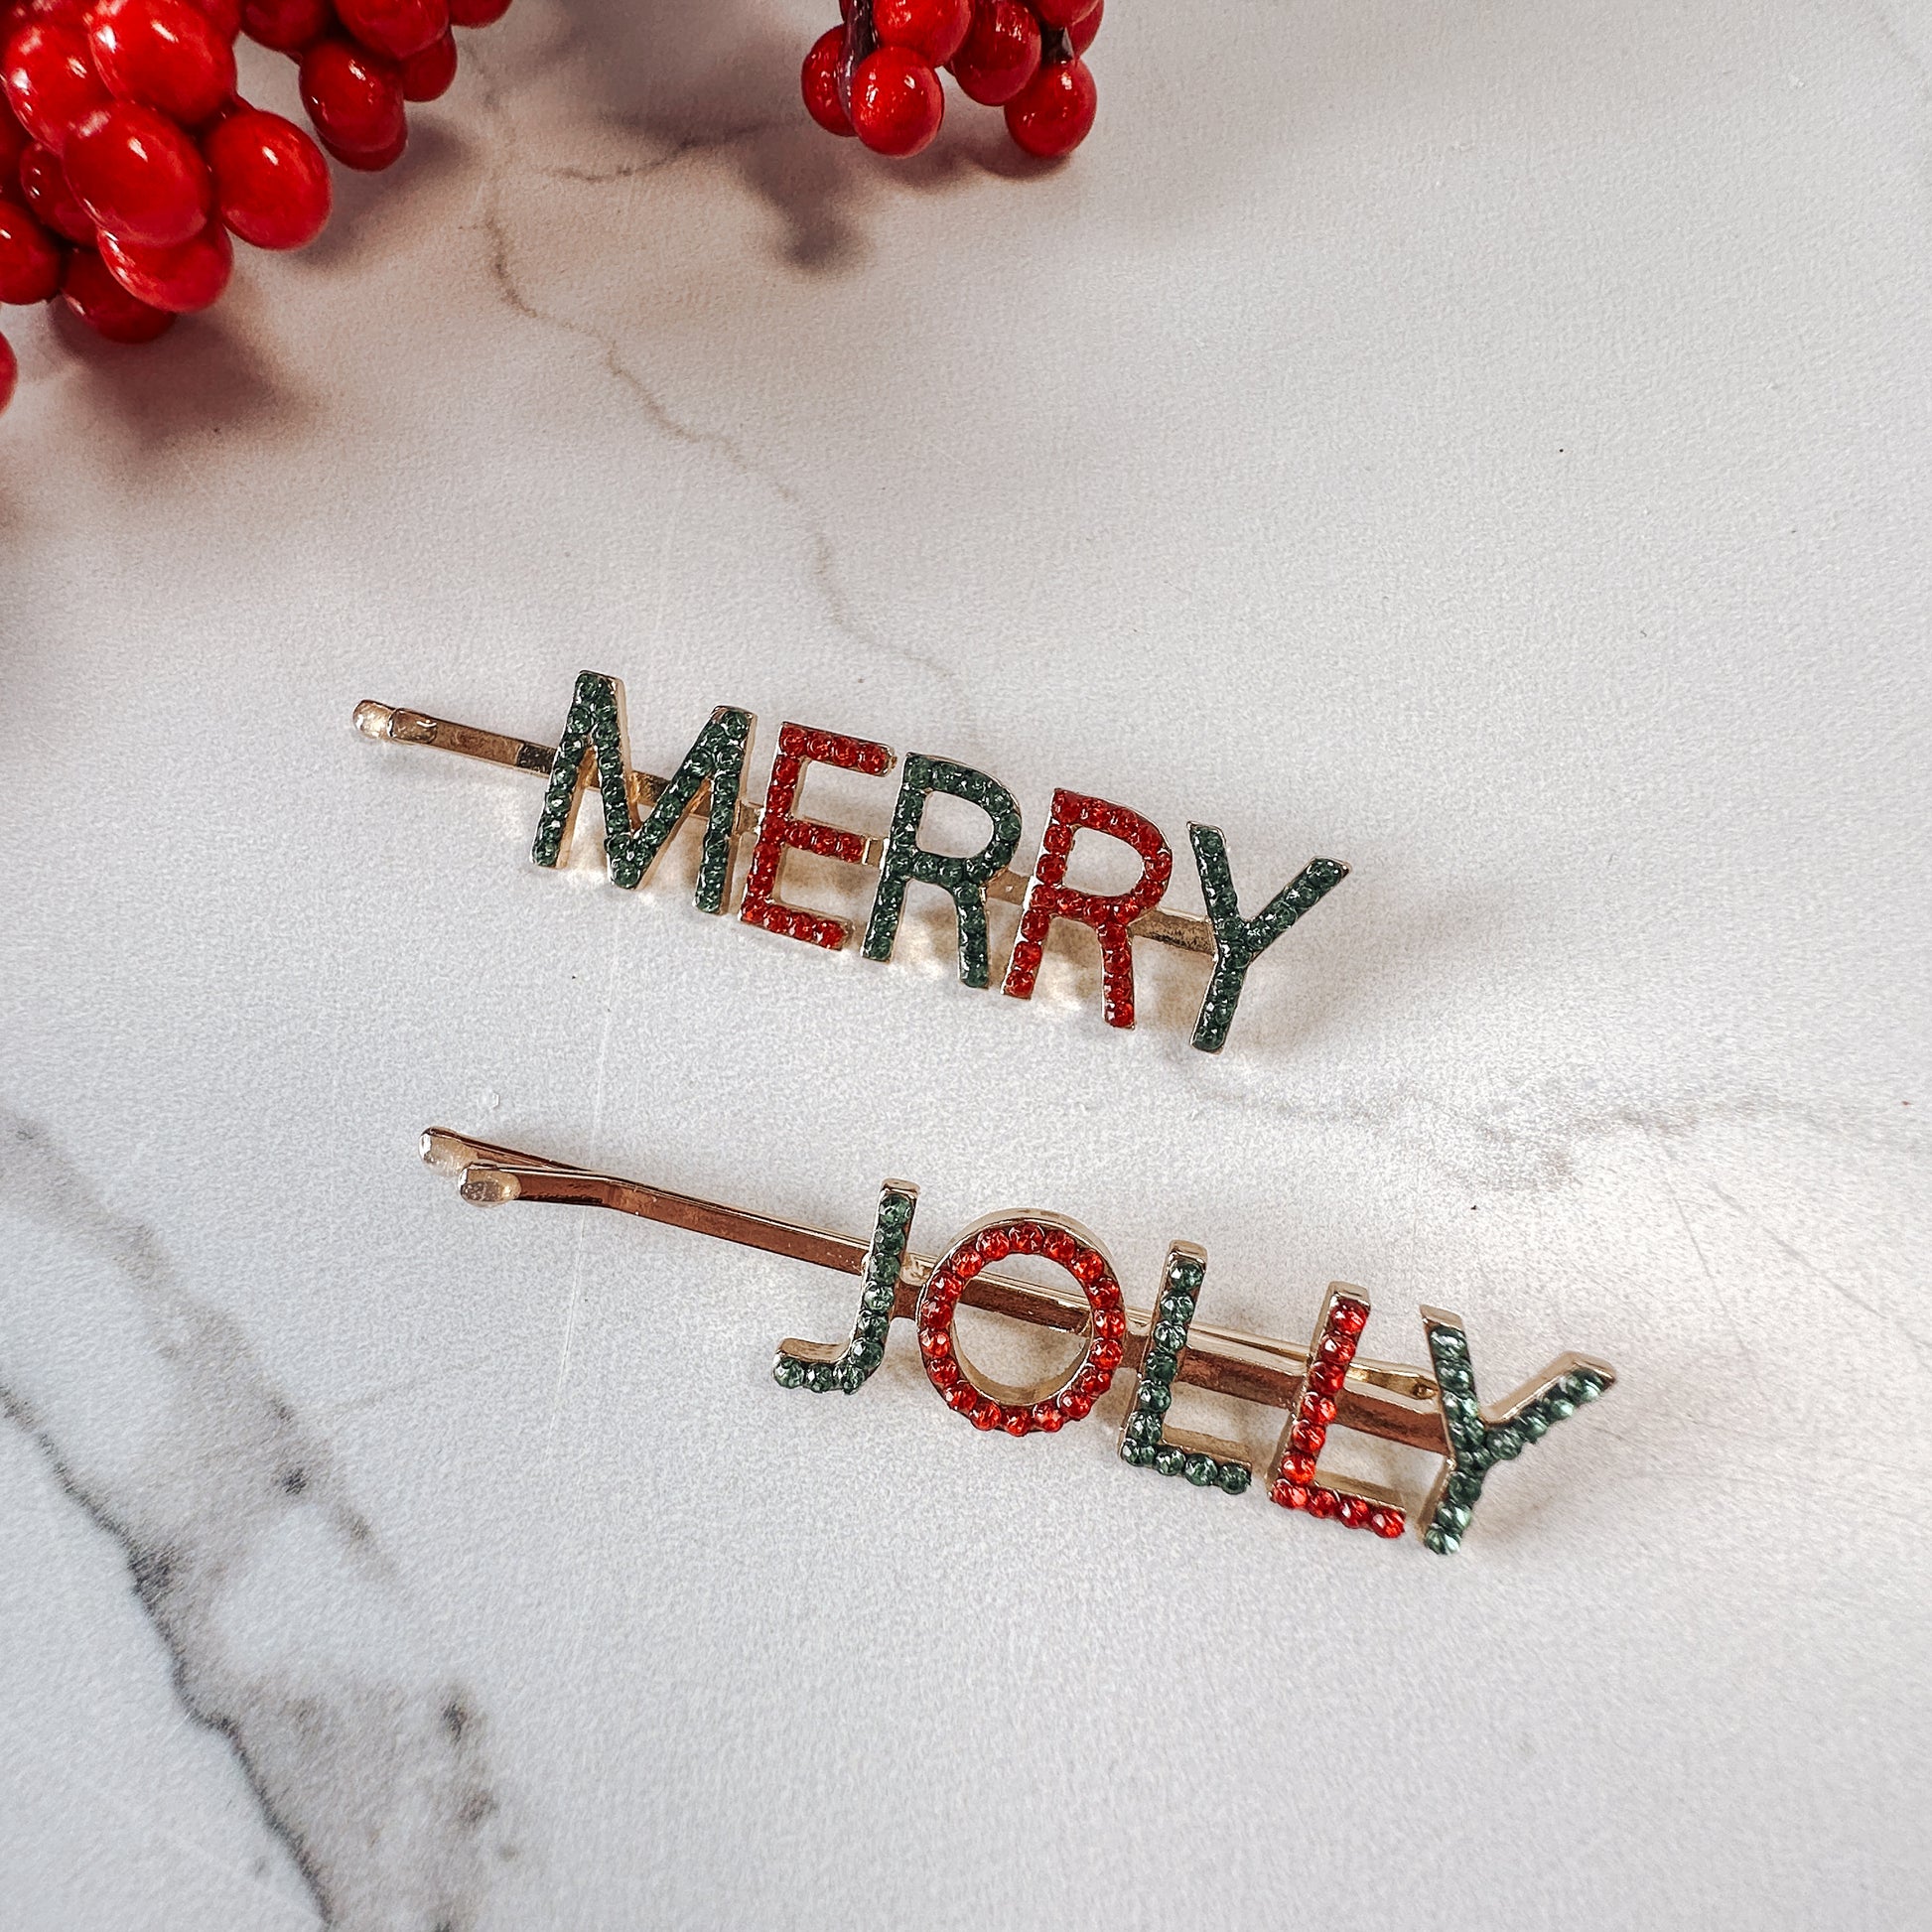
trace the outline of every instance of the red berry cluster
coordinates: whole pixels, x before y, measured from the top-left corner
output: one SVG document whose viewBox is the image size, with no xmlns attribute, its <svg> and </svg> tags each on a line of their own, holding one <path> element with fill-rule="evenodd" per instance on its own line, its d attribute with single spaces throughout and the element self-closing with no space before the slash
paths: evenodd
<svg viewBox="0 0 1932 1932">
<path fill-rule="evenodd" d="M 0 303 L 33 304 L 58 297 L 108 340 L 129 344 L 154 340 L 181 314 L 207 308 L 223 292 L 232 270 L 232 235 L 261 248 L 300 248 L 320 233 L 332 207 L 329 168 L 314 139 L 285 118 L 251 106 L 236 93 L 235 38 L 241 33 L 300 62 L 301 95 L 323 145 L 343 165 L 367 172 L 389 167 L 406 147 L 405 102 L 438 98 L 457 72 L 452 26 L 483 27 L 501 17 L 510 0 L 0 0 Z M 0 337 L 0 409 L 10 399 L 18 369 L 12 350 Z"/>
<path fill-rule="evenodd" d="M 949 1407 L 983 1431 L 1001 1430 L 1013 1436 L 1057 1432 L 1066 1422 L 1083 1420 L 1107 1390 L 1124 1357 L 1125 1313 L 1118 1281 L 1102 1253 L 1064 1228 L 1029 1217 L 1001 1221 L 965 1235 L 942 1259 L 922 1290 L 916 1313 L 919 1344 L 927 1376 Z M 1090 1308 L 1091 1338 L 1083 1356 L 1058 1389 L 1044 1400 L 1005 1404 L 980 1388 L 958 1354 L 953 1333 L 954 1315 L 963 1288 L 985 1268 L 1012 1255 L 1042 1255 L 1066 1270 L 1082 1288 Z"/>
<path fill-rule="evenodd" d="M 868 148 L 897 158 L 916 154 L 929 144 L 941 126 L 944 104 L 937 69 L 944 67 L 974 101 L 1003 107 L 1010 136 L 1028 154 L 1052 160 L 1073 151 L 1091 130 L 1096 110 L 1096 87 L 1082 57 L 1101 25 L 1104 0 L 842 0 L 843 25 L 829 30 L 814 44 L 803 63 L 802 89 L 807 109 L 820 126 L 839 136 L 857 136 Z"/>
</svg>

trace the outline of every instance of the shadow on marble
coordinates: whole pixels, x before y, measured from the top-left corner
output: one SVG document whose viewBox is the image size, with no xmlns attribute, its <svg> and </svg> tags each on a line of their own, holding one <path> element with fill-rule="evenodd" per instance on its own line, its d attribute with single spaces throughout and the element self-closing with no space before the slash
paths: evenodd
<svg viewBox="0 0 1932 1932">
<path fill-rule="evenodd" d="M 185 434 L 198 431 L 251 431 L 297 427 L 312 414 L 310 400 L 284 382 L 221 309 L 183 319 L 159 342 L 132 348 L 104 342 L 62 307 L 50 311 L 52 333 L 68 362 L 78 399 L 93 418 L 88 435 L 114 434 L 133 462 L 164 457 Z"/>
<path fill-rule="evenodd" d="M 412 119 L 408 146 L 400 161 L 380 174 L 359 173 L 340 167 L 332 169 L 334 204 L 329 223 L 298 257 L 305 269 L 331 270 L 388 250 L 390 233 L 399 224 L 420 222 L 423 191 L 452 177 L 477 159 L 471 145 L 458 138 L 449 123 L 418 114 Z"/>
<path fill-rule="evenodd" d="M 783 259 L 809 273 L 835 273 L 857 264 L 864 252 L 860 215 L 887 184 L 880 169 L 890 166 L 892 187 L 936 195 L 964 185 L 982 173 L 1029 179 L 1053 169 L 1014 151 L 997 114 L 958 110 L 967 103 L 949 89 L 948 118 L 932 148 L 910 161 L 884 165 L 854 141 L 831 138 L 805 118 L 799 99 L 798 69 L 808 44 L 794 20 L 774 18 L 760 0 L 715 0 L 697 20 L 685 0 L 564 0 L 573 43 L 597 74 L 613 121 L 676 158 L 707 150 L 729 156 L 742 182 L 781 218 Z"/>
</svg>

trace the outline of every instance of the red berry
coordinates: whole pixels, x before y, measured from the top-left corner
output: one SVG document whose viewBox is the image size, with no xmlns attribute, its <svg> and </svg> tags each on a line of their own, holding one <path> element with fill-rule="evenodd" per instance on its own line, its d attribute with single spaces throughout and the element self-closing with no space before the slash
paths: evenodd
<svg viewBox="0 0 1932 1932">
<path fill-rule="evenodd" d="M 345 29 L 362 45 L 393 60 L 404 61 L 434 45 L 450 28 L 447 0 L 335 0 L 336 11 Z"/>
<path fill-rule="evenodd" d="M 26 207 L 10 200 L 0 200 L 0 304 L 30 305 L 46 301 L 59 290 L 65 250 Z"/>
<path fill-rule="evenodd" d="M 328 0 L 242 0 L 241 17 L 243 31 L 261 46 L 292 55 L 299 55 L 328 35 L 335 24 L 335 14 Z"/>
<path fill-rule="evenodd" d="M 36 144 L 29 148 L 19 164 L 18 177 L 23 197 L 32 210 L 46 226 L 70 241 L 92 246 L 96 235 L 95 225 L 72 194 L 60 160 L 49 150 Z"/>
<path fill-rule="evenodd" d="M 936 69 L 952 59 L 964 41 L 972 22 L 972 0 L 874 0 L 874 28 L 881 44 L 906 49 Z"/>
<path fill-rule="evenodd" d="M 37 21 L 16 33 L 6 47 L 0 78 L 15 117 L 34 139 L 58 155 L 64 154 L 69 132 L 76 122 L 108 103 L 110 97 L 93 67 L 86 36 L 77 26 Z"/>
<path fill-rule="evenodd" d="M 406 126 L 404 132 L 388 144 L 374 148 L 352 148 L 331 141 L 324 135 L 322 144 L 329 154 L 342 165 L 359 172 L 381 172 L 393 165 L 406 150 L 408 136 Z"/>
<path fill-rule="evenodd" d="M 1069 29 L 1094 9 L 1099 0 L 1030 0 L 1033 7 L 1044 28 Z"/>
<path fill-rule="evenodd" d="M 801 85 L 804 101 L 813 120 L 827 131 L 840 136 L 852 136 L 855 131 L 839 94 L 838 71 L 845 48 L 846 30 L 841 26 L 829 29 L 814 42 L 804 61 L 801 73 Z"/>
<path fill-rule="evenodd" d="M 400 73 L 395 64 L 339 38 L 329 38 L 309 49 L 300 63 L 300 84 L 303 101 L 325 143 L 342 158 L 382 153 L 393 147 L 399 154 L 407 132 Z"/>
<path fill-rule="evenodd" d="M 1056 159 L 1072 151 L 1086 137 L 1094 121 L 1097 97 L 1094 82 L 1083 61 L 1076 59 L 1042 68 L 1027 87 L 1006 104 L 1005 115 L 1011 137 L 1025 151 L 1039 158 Z"/>
<path fill-rule="evenodd" d="M 32 144 L 31 136 L 20 125 L 4 95 L 0 92 L 0 192 L 10 192 L 16 180 L 19 161 Z"/>
<path fill-rule="evenodd" d="M 11 401 L 16 390 L 18 370 L 18 365 L 15 353 L 4 336 L 0 336 L 0 413 L 4 411 Z"/>
<path fill-rule="evenodd" d="M 209 120 L 234 91 L 236 72 L 232 48 L 189 0 L 101 0 L 89 16 L 89 38 L 95 68 L 108 90 L 119 99 L 148 105 L 191 128 Z"/>
<path fill-rule="evenodd" d="M 1093 0 L 1092 9 L 1066 29 L 1075 55 L 1084 55 L 1096 37 L 1101 25 L 1104 12 L 1104 0 Z"/>
<path fill-rule="evenodd" d="M 232 246 L 225 228 L 213 220 L 201 234 L 177 246 L 156 248 L 125 242 L 103 232 L 100 238 L 99 255 L 111 274 L 128 292 L 149 305 L 171 313 L 191 313 L 209 307 L 226 288 L 232 269 Z"/>
<path fill-rule="evenodd" d="M 190 0 L 231 48 L 241 30 L 242 14 L 241 0 Z"/>
<path fill-rule="evenodd" d="M 451 25 L 473 29 L 491 25 L 507 12 L 511 0 L 449 0 L 448 10 Z"/>
<path fill-rule="evenodd" d="M 1020 0 L 976 0 L 970 31 L 950 66 L 965 94 L 981 104 L 1002 105 L 1022 90 L 1037 71 L 1042 47 L 1037 17 Z"/>
<path fill-rule="evenodd" d="M 62 295 L 75 315 L 107 340 L 128 345 L 150 342 L 168 330 L 176 319 L 171 313 L 157 309 L 128 293 L 111 275 L 96 252 L 85 248 L 76 250 L 69 261 L 63 282 Z"/>
<path fill-rule="evenodd" d="M 937 134 L 943 115 L 943 94 L 932 67 L 904 49 L 881 46 L 857 69 L 852 88 L 851 117 L 855 132 L 867 148 L 895 157 L 907 157 L 923 150 Z"/>
<path fill-rule="evenodd" d="M 245 241 L 267 249 L 299 248 L 315 238 L 328 219 L 332 199 L 330 175 L 322 153 L 306 133 L 282 117 L 250 106 L 224 120 L 208 134 L 203 148 L 213 178 L 217 211 L 228 228 Z"/>
<path fill-rule="evenodd" d="M 190 239 L 206 226 L 213 207 L 209 173 L 193 141 L 179 126 L 152 108 L 124 101 L 96 110 L 70 132 L 64 164 L 69 182 L 86 212 L 101 226 L 126 241 L 167 247 Z"/>
<path fill-rule="evenodd" d="M 458 53 L 452 33 L 446 28 L 441 37 L 428 48 L 402 63 L 401 84 L 406 101 L 423 102 L 439 98 L 452 84 L 458 69 Z"/>
</svg>

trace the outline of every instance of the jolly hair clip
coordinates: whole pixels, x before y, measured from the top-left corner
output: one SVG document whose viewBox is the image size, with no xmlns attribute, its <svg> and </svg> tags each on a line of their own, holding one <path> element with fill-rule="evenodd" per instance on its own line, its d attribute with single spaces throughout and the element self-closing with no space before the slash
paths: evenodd
<svg viewBox="0 0 1932 1932">
<path fill-rule="evenodd" d="M 1206 1252 L 1185 1240 L 1171 1244 L 1151 1309 L 1128 1307 L 1112 1261 L 1096 1238 L 1066 1216 L 1035 1210 L 994 1212 L 970 1224 L 936 1257 L 911 1251 L 918 1188 L 897 1179 L 882 1183 L 870 1239 L 836 1235 L 430 1128 L 422 1137 L 422 1159 L 435 1170 L 459 1175 L 462 1198 L 485 1206 L 521 1200 L 604 1207 L 859 1278 L 858 1307 L 848 1339 L 780 1341 L 772 1372 L 782 1389 L 857 1394 L 883 1363 L 894 1320 L 912 1322 L 924 1375 L 948 1408 L 977 1429 L 1021 1438 L 1055 1434 L 1088 1418 L 1124 1371 L 1134 1382 L 1117 1440 L 1123 1462 L 1237 1497 L 1253 1487 L 1257 1470 L 1242 1446 L 1181 1428 L 1171 1413 L 1177 1394 L 1193 1388 L 1279 1412 L 1284 1420 L 1262 1480 L 1266 1495 L 1282 1507 L 1395 1540 L 1413 1525 L 1426 1549 L 1451 1555 L 1469 1532 L 1489 1475 L 1615 1385 L 1614 1369 L 1590 1355 L 1565 1352 L 1499 1402 L 1482 1403 L 1466 1324 L 1459 1314 L 1426 1306 L 1420 1311 L 1428 1367 L 1372 1359 L 1359 1351 L 1371 1311 L 1368 1294 L 1345 1284 L 1330 1285 L 1305 1345 L 1230 1331 L 1198 1319 L 1208 1272 Z M 965 1306 L 1076 1337 L 1078 1357 L 1027 1386 L 1006 1385 L 975 1367 L 962 1347 L 955 1317 Z M 1421 1501 L 1322 1466 L 1331 1430 L 1358 1432 L 1441 1459 Z M 1010 1264 L 1019 1257 L 1040 1257 L 1068 1280 L 1065 1289 L 1017 1278 Z"/>
<path fill-rule="evenodd" d="M 1142 940 L 1208 957 L 1212 966 L 1191 1037 L 1195 1048 L 1216 1053 L 1226 1042 L 1251 966 L 1348 875 L 1338 861 L 1315 857 L 1251 916 L 1242 915 L 1223 833 L 1207 823 L 1187 827 L 1207 916 L 1196 917 L 1162 906 L 1173 870 L 1173 852 L 1158 827 L 1140 813 L 1092 795 L 1056 788 L 1032 875 L 1012 869 L 1024 833 L 1021 810 L 1009 788 L 985 772 L 943 758 L 914 753 L 904 758 L 889 833 L 874 837 L 800 815 L 797 794 L 813 762 L 885 778 L 898 761 L 891 748 L 874 741 L 783 722 L 765 795 L 755 805 L 746 795 L 756 719 L 742 708 L 718 707 L 668 779 L 630 767 L 622 686 L 614 676 L 580 673 L 557 746 L 551 747 L 368 700 L 356 706 L 353 723 L 368 738 L 444 751 L 544 777 L 531 854 L 541 868 L 565 863 L 586 792 L 599 798 L 608 878 L 621 889 L 637 889 L 687 819 L 703 829 L 694 897 L 701 911 L 723 915 L 731 908 L 741 839 L 753 840 L 737 909 L 741 922 L 835 952 L 850 943 L 853 924 L 780 898 L 781 862 L 793 851 L 876 871 L 879 879 L 860 942 L 865 958 L 891 960 L 910 886 L 943 892 L 952 901 L 960 982 L 981 991 L 992 985 L 988 899 L 1019 905 L 1018 927 L 999 982 L 1005 996 L 1030 1000 L 1047 945 L 1066 923 L 1085 927 L 1099 945 L 1103 1017 L 1115 1028 L 1132 1028 L 1136 1013 L 1133 941 Z M 1128 890 L 1104 895 L 1069 887 L 1065 878 L 1076 839 L 1082 833 L 1123 842 L 1140 860 L 1140 876 Z M 921 821 L 935 792 L 964 800 L 984 813 L 989 829 L 979 851 L 960 858 L 920 844 Z"/>
</svg>

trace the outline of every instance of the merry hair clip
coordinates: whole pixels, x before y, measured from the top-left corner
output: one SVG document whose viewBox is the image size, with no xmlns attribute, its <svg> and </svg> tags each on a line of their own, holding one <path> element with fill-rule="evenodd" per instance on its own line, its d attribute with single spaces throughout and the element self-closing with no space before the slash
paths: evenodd
<svg viewBox="0 0 1932 1932">
<path fill-rule="evenodd" d="M 536 865 L 554 869 L 567 858 L 583 792 L 594 785 L 601 804 L 608 878 L 622 890 L 638 888 L 687 816 L 704 825 L 694 897 L 700 910 L 721 915 L 729 908 L 739 838 L 755 837 L 739 909 L 741 921 L 836 952 L 850 940 L 849 922 L 787 904 L 778 898 L 779 865 L 790 850 L 878 871 L 880 877 L 861 944 L 867 959 L 891 960 L 910 884 L 934 887 L 952 899 L 960 981 L 977 990 L 990 986 L 988 898 L 1020 904 L 1019 928 L 1001 981 L 1004 994 L 1030 1000 L 1046 945 L 1058 921 L 1084 925 L 1099 943 L 1104 1017 L 1113 1028 L 1133 1027 L 1135 1015 L 1133 939 L 1150 940 L 1213 959 L 1192 1038 L 1194 1047 L 1214 1053 L 1224 1045 L 1251 965 L 1348 874 L 1345 864 L 1314 858 L 1253 917 L 1242 917 L 1221 830 L 1199 823 L 1187 828 L 1208 916 L 1201 918 L 1161 908 L 1173 872 L 1173 852 L 1158 828 L 1141 814 L 1087 794 L 1057 788 L 1032 877 L 1010 869 L 1022 836 L 1022 816 L 1011 792 L 988 774 L 950 760 L 913 753 L 905 759 L 889 834 L 875 838 L 795 814 L 804 768 L 815 762 L 884 777 L 898 759 L 884 744 L 784 722 L 765 797 L 756 807 L 743 796 L 756 720 L 740 708 L 718 707 L 669 780 L 629 768 L 622 687 L 614 677 L 585 671 L 578 677 L 559 746 L 552 748 L 369 700 L 356 706 L 353 724 L 368 738 L 437 749 L 548 777 L 532 850 Z M 1063 883 L 1075 838 L 1082 830 L 1122 841 L 1140 857 L 1142 873 L 1132 888 L 1112 895 L 1081 892 Z M 918 844 L 926 804 L 935 791 L 963 799 L 983 811 L 992 829 L 980 851 L 966 858 L 936 853 Z"/>
<path fill-rule="evenodd" d="M 854 1394 L 882 1364 L 893 1320 L 912 1320 L 926 1377 L 950 1408 L 982 1431 L 1049 1435 L 1088 1416 L 1123 1368 L 1136 1379 L 1117 1445 L 1123 1461 L 1237 1496 L 1250 1488 L 1255 1470 L 1240 1446 L 1176 1428 L 1168 1418 L 1177 1388 L 1192 1387 L 1286 1413 L 1266 1478 L 1269 1497 L 1284 1507 L 1397 1539 L 1411 1520 L 1411 1507 L 1386 1487 L 1319 1468 L 1330 1428 L 1353 1431 L 1443 1458 L 1415 1520 L 1424 1546 L 1444 1556 L 1459 1548 L 1490 1470 L 1541 1441 L 1551 1428 L 1615 1385 L 1608 1363 L 1565 1352 L 1499 1404 L 1481 1405 L 1463 1318 L 1428 1306 L 1421 1310 L 1430 1369 L 1372 1360 L 1357 1353 L 1371 1308 L 1365 1292 L 1340 1283 L 1329 1287 L 1308 1346 L 1237 1333 L 1196 1320 L 1208 1261 L 1202 1248 L 1179 1240 L 1170 1246 L 1153 1310 L 1127 1308 L 1112 1264 L 1095 1238 L 1068 1217 L 1032 1210 L 991 1214 L 969 1225 L 936 1259 L 909 1251 L 918 1188 L 896 1179 L 883 1182 L 870 1241 L 834 1235 L 429 1128 L 422 1137 L 422 1159 L 436 1171 L 460 1174 L 462 1198 L 485 1206 L 523 1199 L 605 1207 L 859 1277 L 862 1287 L 851 1337 L 843 1342 L 780 1341 L 773 1376 L 783 1388 Z M 1084 1345 L 1072 1365 L 1023 1388 L 1002 1384 L 973 1369 L 954 1331 L 960 1305 L 1078 1336 Z M 1040 1256 L 1071 1277 L 1073 1293 L 998 1273 L 1002 1261 Z"/>
</svg>

